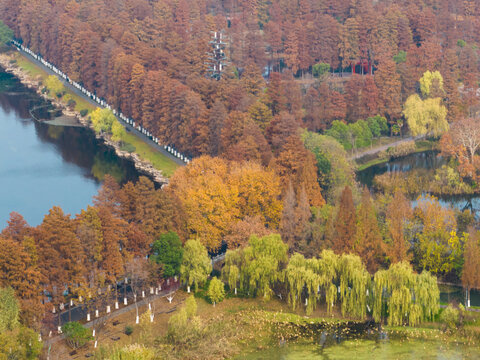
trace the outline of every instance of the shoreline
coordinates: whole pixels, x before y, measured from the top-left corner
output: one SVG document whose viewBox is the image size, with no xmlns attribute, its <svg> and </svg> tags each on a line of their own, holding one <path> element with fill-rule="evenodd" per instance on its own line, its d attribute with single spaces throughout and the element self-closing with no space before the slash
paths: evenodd
<svg viewBox="0 0 480 360">
<path fill-rule="evenodd" d="M 74 117 L 82 127 L 85 127 L 93 130 L 93 126 L 88 119 L 88 115 L 83 118 L 78 111 L 67 109 L 63 103 L 57 99 L 41 92 L 41 86 L 40 81 L 35 80 L 15 63 L 9 62 L 15 59 L 8 53 L 0 53 L 0 66 L 4 71 L 13 75 L 26 87 L 33 90 L 46 101 L 49 100 L 55 108 L 61 110 L 63 115 Z M 119 143 L 112 141 L 110 137 L 105 134 L 95 134 L 96 138 L 103 141 L 106 146 L 114 149 L 117 156 L 124 159 L 132 161 L 137 171 L 141 174 L 149 176 L 153 181 L 161 186 L 168 184 L 168 179 L 161 170 L 155 169 L 151 163 L 141 159 L 139 155 L 135 152 L 130 153 L 121 149 Z"/>
</svg>

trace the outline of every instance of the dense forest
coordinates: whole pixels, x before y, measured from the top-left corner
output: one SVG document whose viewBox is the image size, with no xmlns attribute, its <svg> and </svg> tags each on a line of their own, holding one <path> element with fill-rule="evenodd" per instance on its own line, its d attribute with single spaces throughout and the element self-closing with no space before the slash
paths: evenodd
<svg viewBox="0 0 480 360">
<path fill-rule="evenodd" d="M 475 191 L 480 174 L 480 120 L 475 116 L 478 109 L 480 6 L 476 1 L 444 0 L 405 1 L 379 0 L 241 0 L 121 0 L 109 1 L 87 0 L 0 0 L 0 19 L 13 30 L 15 38 L 148 129 L 164 144 L 170 144 L 195 160 L 176 171 L 166 186 L 158 190 L 148 178 L 120 186 L 108 175 L 92 206 L 72 217 L 57 207 L 50 210 L 39 227 L 31 227 L 15 212 L 0 236 L 0 286 L 12 287 L 20 301 L 22 323 L 36 328 L 54 328 L 48 306 L 62 304 L 66 299 L 91 298 L 103 301 L 96 293 L 124 277 L 139 278 L 143 284 L 155 284 L 159 278 L 179 275 L 188 286 L 202 284 L 211 270 L 204 255 L 228 248 L 223 280 L 242 295 L 269 297 L 279 285 L 294 309 L 298 300 L 321 293 L 329 309 L 337 299 L 343 313 L 365 318 L 368 289 L 376 288 L 376 302 L 368 314 L 381 321 L 386 301 L 406 302 L 412 312 L 389 320 L 392 324 L 413 323 L 432 318 L 438 307 L 438 288 L 431 274 L 473 288 L 480 288 L 480 251 L 473 213 L 444 207 L 434 196 L 424 195 L 412 206 L 411 199 L 422 192 L 439 193 L 450 188 L 452 193 Z M 358 185 L 349 150 L 370 146 L 375 138 L 405 134 L 428 136 L 438 141 L 442 154 L 452 160 L 428 184 L 415 175 L 406 179 L 378 177 L 376 194 Z M 225 35 L 227 64 L 219 80 L 209 76 L 208 67 L 212 39 L 220 30 Z M 410 292 L 402 298 L 396 290 L 406 284 L 412 289 L 428 288 L 429 304 L 413 303 Z M 185 255 L 198 262 L 199 269 L 186 269 Z M 396 293 L 382 299 L 383 288 Z"/>
</svg>

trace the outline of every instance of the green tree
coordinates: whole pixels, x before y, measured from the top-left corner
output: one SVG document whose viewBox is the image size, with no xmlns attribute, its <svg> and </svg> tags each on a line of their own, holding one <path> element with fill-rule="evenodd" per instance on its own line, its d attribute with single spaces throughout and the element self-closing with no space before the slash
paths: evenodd
<svg viewBox="0 0 480 360">
<path fill-rule="evenodd" d="M 268 300 L 273 292 L 272 287 L 278 281 L 282 281 L 284 275 L 283 266 L 287 260 L 287 254 L 288 246 L 284 244 L 279 234 L 272 234 L 260 238 L 254 235 L 252 235 L 249 241 L 249 245 L 244 250 L 245 263 L 241 270 L 241 283 L 245 285 L 251 294 L 262 294 L 264 299 Z"/>
<path fill-rule="evenodd" d="M 312 70 L 313 76 L 319 78 L 330 71 L 331 67 L 330 68 L 330 64 L 326 63 L 318 63 L 313 65 Z"/>
<path fill-rule="evenodd" d="M 216 303 L 220 302 L 224 299 L 225 295 L 225 291 L 223 282 L 219 279 L 217 277 L 213 277 L 208 287 L 207 294 L 207 295 L 211 302 L 212 300 L 214 307 Z"/>
<path fill-rule="evenodd" d="M 117 142 L 121 142 L 125 139 L 126 133 L 126 131 L 123 125 L 117 120 L 114 120 L 111 127 L 112 136 L 112 140 Z"/>
<path fill-rule="evenodd" d="M 389 325 L 396 326 L 407 324 L 414 326 L 425 320 L 432 320 L 439 310 L 439 305 L 440 295 L 437 283 L 437 279 L 428 272 L 424 271 L 419 275 L 414 273 L 411 266 L 408 262 L 393 263 L 388 270 L 381 270 L 376 273 L 374 277 L 374 299 L 373 316 L 375 321 L 379 322 L 386 317 Z"/>
<path fill-rule="evenodd" d="M 75 349 L 82 347 L 88 343 L 91 339 L 92 341 L 93 337 L 90 333 L 90 330 L 82 325 L 78 322 L 69 322 L 62 326 L 62 332 L 64 333 L 67 344 L 71 347 Z"/>
<path fill-rule="evenodd" d="M 111 110 L 107 109 L 96 108 L 91 114 L 90 117 L 94 130 L 98 133 L 102 132 L 111 133 L 112 131 L 112 125 L 117 121 L 115 116 Z"/>
<path fill-rule="evenodd" d="M 330 136 L 337 140 L 343 146 L 345 150 L 349 150 L 353 147 L 350 141 L 349 130 L 348 125 L 343 122 L 338 120 L 333 120 L 331 128 L 326 131 L 326 135 Z"/>
<path fill-rule="evenodd" d="M 18 323 L 20 308 L 13 289 L 9 287 L 7 288 L 0 288 L 0 333 L 7 331 L 11 331 L 17 327 L 19 323 Z"/>
<path fill-rule="evenodd" d="M 232 290 L 233 287 L 235 295 L 237 294 L 237 289 L 240 279 L 240 270 L 243 264 L 243 249 L 236 249 L 234 250 L 228 250 L 225 257 L 225 264 L 222 270 L 222 274 L 223 278 L 227 283 Z"/>
<path fill-rule="evenodd" d="M 14 34 L 12 30 L 6 25 L 1 21 L 0 22 L 0 44 L 8 44 L 13 38 Z"/>
<path fill-rule="evenodd" d="M 441 98 L 430 98 L 423 100 L 416 94 L 415 94 L 408 97 L 408 98 L 404 105 L 403 113 L 407 120 L 407 122 L 411 131 L 414 136 L 421 135 L 428 135 L 439 136 L 444 132 L 448 130 L 449 126 L 446 118 L 447 114 L 447 110 L 445 106 L 441 104 Z"/>
<path fill-rule="evenodd" d="M 49 75 L 45 81 L 45 85 L 51 94 L 55 94 L 57 97 L 61 97 L 65 91 L 65 89 L 61 81 L 54 75 Z"/>
<path fill-rule="evenodd" d="M 354 183 L 354 173 L 352 164 L 349 162 L 346 151 L 338 141 L 333 137 L 322 135 L 305 130 L 301 136 L 306 148 L 312 152 L 315 156 L 317 161 L 317 168 L 319 172 L 319 180 L 322 187 L 327 193 L 327 198 L 332 201 L 335 200 L 346 185 L 352 186 Z"/>
<path fill-rule="evenodd" d="M 159 239 L 154 242 L 152 248 L 153 253 L 152 258 L 157 264 L 161 264 L 162 266 L 164 276 L 168 278 L 179 274 L 183 256 L 182 244 L 177 234 L 173 231 L 160 235 Z"/>
<path fill-rule="evenodd" d="M 211 262 L 206 249 L 199 240 L 188 240 L 185 244 L 182 262 L 180 269 L 181 276 L 187 284 L 189 292 L 191 285 L 195 285 L 195 290 L 197 290 L 198 286 L 204 283 L 211 271 Z"/>
</svg>

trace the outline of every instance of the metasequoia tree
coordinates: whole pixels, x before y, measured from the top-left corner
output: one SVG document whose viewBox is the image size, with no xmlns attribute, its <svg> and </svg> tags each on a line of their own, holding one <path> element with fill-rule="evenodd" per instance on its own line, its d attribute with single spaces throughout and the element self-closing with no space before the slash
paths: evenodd
<svg viewBox="0 0 480 360">
<path fill-rule="evenodd" d="M 362 195 L 362 199 L 357 212 L 356 235 L 354 246 L 355 253 L 359 255 L 365 264 L 369 272 L 373 273 L 377 270 L 379 265 L 383 262 L 382 255 L 383 255 L 382 246 L 383 245 L 382 238 L 372 200 L 368 189 L 365 188 Z"/>
<path fill-rule="evenodd" d="M 478 243 L 478 234 L 479 233 L 475 232 L 467 237 L 463 252 L 464 261 L 461 278 L 462 283 L 463 287 L 467 290 L 467 300 L 470 300 L 470 290 L 480 288 L 480 249 Z"/>
<path fill-rule="evenodd" d="M 389 260 L 393 263 L 409 260 L 410 256 L 408 252 L 411 246 L 406 238 L 405 233 L 407 223 L 412 220 L 413 214 L 410 202 L 405 196 L 402 191 L 397 189 L 395 192 L 393 197 L 387 208 L 386 215 L 386 222 L 388 229 L 391 242 L 386 249 Z"/>
<path fill-rule="evenodd" d="M 334 223 L 335 231 L 335 235 L 333 241 L 333 249 L 337 254 L 353 252 L 354 241 L 356 232 L 356 214 L 353 199 L 352 192 L 349 186 L 346 186 L 342 192 L 336 218 Z"/>
</svg>

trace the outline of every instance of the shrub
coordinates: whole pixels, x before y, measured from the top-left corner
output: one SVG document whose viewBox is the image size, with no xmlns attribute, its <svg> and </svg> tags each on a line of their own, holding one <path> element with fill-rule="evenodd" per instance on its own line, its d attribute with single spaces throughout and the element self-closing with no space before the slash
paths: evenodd
<svg viewBox="0 0 480 360">
<path fill-rule="evenodd" d="M 455 330 L 460 321 L 459 312 L 459 310 L 454 308 L 450 303 L 447 308 L 445 308 L 440 317 L 441 322 L 445 324 L 447 329 L 450 330 Z"/>
<path fill-rule="evenodd" d="M 130 336 L 133 332 L 133 327 L 129 325 L 127 325 L 126 327 L 125 325 L 124 332 L 127 336 Z"/>
<path fill-rule="evenodd" d="M 412 153 L 416 151 L 416 146 L 414 141 L 407 141 L 409 142 L 402 143 L 395 147 L 391 147 L 387 149 L 387 153 L 390 157 L 395 158 L 405 156 Z"/>
<path fill-rule="evenodd" d="M 62 330 L 65 335 L 66 341 L 69 346 L 75 349 L 79 348 L 85 345 L 89 341 L 93 339 L 93 335 L 90 335 L 90 330 L 81 325 L 79 322 L 67 322 L 62 328 Z"/>
<path fill-rule="evenodd" d="M 80 114 L 83 118 L 84 117 L 88 114 L 88 110 L 86 109 L 82 109 L 80 110 Z"/>
<path fill-rule="evenodd" d="M 70 109 L 74 109 L 74 108 L 76 105 L 76 101 L 73 99 L 69 99 L 67 103 L 67 105 Z"/>
</svg>

